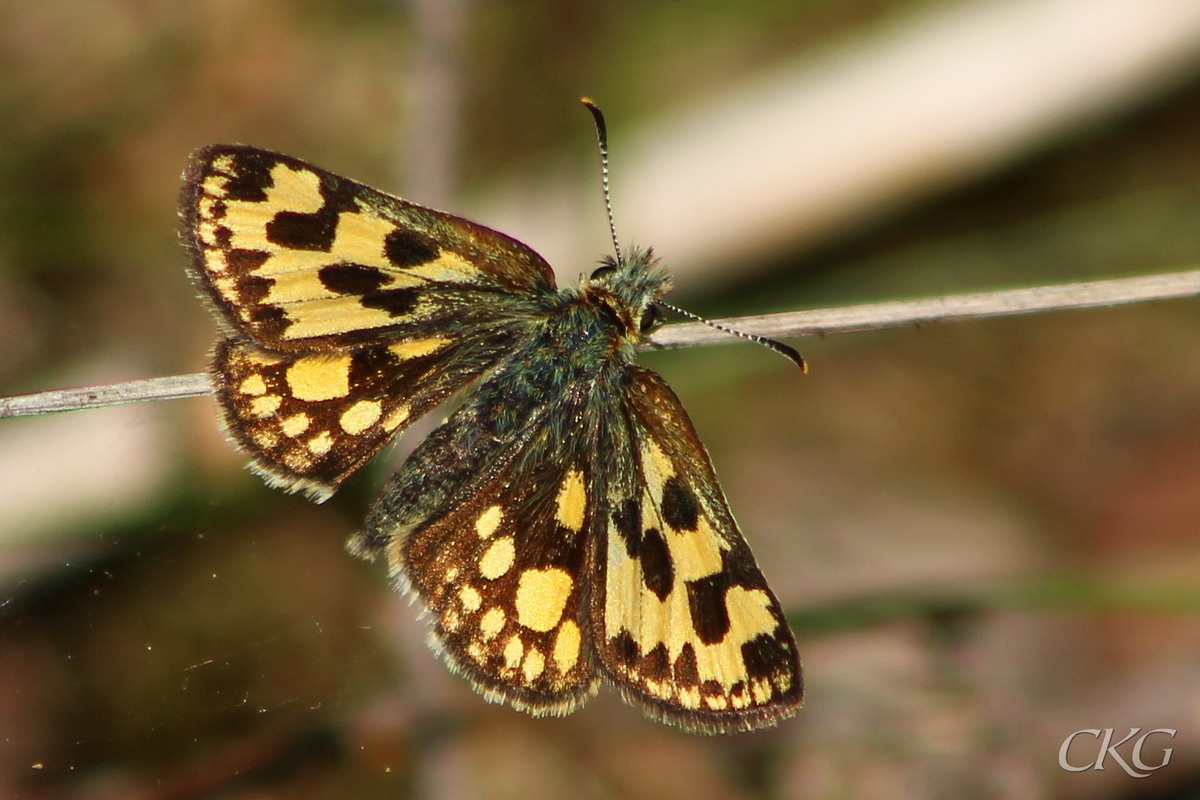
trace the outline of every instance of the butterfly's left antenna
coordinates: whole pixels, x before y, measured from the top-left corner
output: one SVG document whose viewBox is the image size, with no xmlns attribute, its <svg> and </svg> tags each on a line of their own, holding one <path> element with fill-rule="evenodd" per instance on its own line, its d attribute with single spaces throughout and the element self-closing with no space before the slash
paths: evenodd
<svg viewBox="0 0 1200 800">
<path fill-rule="evenodd" d="M 610 197 L 609 178 L 609 164 L 607 128 L 604 116 L 599 107 L 589 98 L 581 98 L 581 102 L 591 114 L 594 120 L 599 146 L 602 170 L 601 175 L 606 211 L 613 245 L 618 263 L 623 263 L 623 258 L 617 236 Z"/>
</svg>

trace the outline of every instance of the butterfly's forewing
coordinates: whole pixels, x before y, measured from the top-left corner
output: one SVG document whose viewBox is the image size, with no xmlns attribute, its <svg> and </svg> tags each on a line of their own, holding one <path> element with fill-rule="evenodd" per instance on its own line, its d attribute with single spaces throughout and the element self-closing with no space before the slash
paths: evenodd
<svg viewBox="0 0 1200 800">
<path fill-rule="evenodd" d="M 228 325 L 267 349 L 297 351 L 346 347 L 383 338 L 421 338 L 498 318 L 529 307 L 532 298 L 554 290 L 553 272 L 541 257 L 512 238 L 460 218 L 415 205 L 285 155 L 242 145 L 214 145 L 193 153 L 181 201 L 184 241 L 192 255 L 193 273 Z"/>
<path fill-rule="evenodd" d="M 615 430 L 608 451 L 611 465 L 605 485 L 595 488 L 607 498 L 607 515 L 598 521 L 603 569 L 593 602 L 593 632 L 603 669 L 628 699 L 640 704 L 652 715 L 697 732 L 733 732 L 771 725 L 795 713 L 803 698 L 796 644 L 781 610 L 734 521 L 705 451 L 674 392 L 653 371 L 631 366 L 622 397 L 628 430 Z"/>
</svg>

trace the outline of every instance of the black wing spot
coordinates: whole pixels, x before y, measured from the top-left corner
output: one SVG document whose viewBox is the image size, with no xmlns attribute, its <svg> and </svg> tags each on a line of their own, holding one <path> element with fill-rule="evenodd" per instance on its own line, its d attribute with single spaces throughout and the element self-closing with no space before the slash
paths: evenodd
<svg viewBox="0 0 1200 800">
<path fill-rule="evenodd" d="M 617 662 L 627 667 L 632 667 L 637 661 L 639 657 L 639 648 L 631 633 L 623 627 L 618 635 L 610 639 L 609 644 L 615 656 Z"/>
<path fill-rule="evenodd" d="M 349 376 L 349 383 L 356 388 L 356 393 L 366 397 L 383 398 L 394 392 L 397 382 L 403 380 L 406 374 L 400 360 L 383 345 L 376 345 L 371 347 L 361 349 L 353 354 Z"/>
<path fill-rule="evenodd" d="M 438 256 L 440 249 L 432 238 L 411 229 L 401 228 L 390 232 L 385 239 L 384 254 L 393 265 L 399 268 L 414 267 L 435 260 Z"/>
<path fill-rule="evenodd" d="M 613 525 L 623 542 L 628 556 L 632 559 L 638 558 L 641 552 L 642 538 L 640 503 L 635 499 L 626 499 L 611 513 Z"/>
<path fill-rule="evenodd" d="M 255 202 L 265 202 L 267 198 L 266 189 L 274 186 L 270 171 L 277 161 L 260 154 L 242 153 L 236 156 L 232 175 L 226 179 L 223 190 L 223 197 L 228 200 Z"/>
<path fill-rule="evenodd" d="M 562 569 L 572 575 L 582 574 L 585 551 L 582 545 L 582 537 L 576 532 L 560 524 L 555 523 L 544 530 L 545 534 L 538 534 L 535 538 L 540 540 L 541 547 L 533 550 L 529 556 L 530 564 L 542 569 L 551 567 Z"/>
<path fill-rule="evenodd" d="M 743 644 L 741 648 L 743 661 L 750 679 L 762 679 L 794 671 L 794 655 L 785 641 L 769 634 L 762 634 Z"/>
<path fill-rule="evenodd" d="M 363 296 L 361 300 L 362 307 L 383 310 L 393 317 L 398 317 L 407 315 L 413 311 L 417 305 L 420 295 L 420 290 L 414 287 L 371 292 Z"/>
<path fill-rule="evenodd" d="M 382 286 L 390 282 L 391 278 L 385 273 L 377 268 L 353 263 L 340 263 L 322 267 L 319 271 L 319 278 L 323 286 L 330 291 L 341 294 L 364 295 L 376 291 Z"/>
<path fill-rule="evenodd" d="M 227 267 L 236 274 L 242 274 L 255 271 L 263 265 L 271 255 L 266 251 L 247 249 L 230 249 L 224 254 Z"/>
<path fill-rule="evenodd" d="M 694 495 L 683 483 L 678 476 L 672 476 L 664 483 L 661 505 L 662 517 L 672 529 L 679 531 L 696 531 L 700 511 L 698 503 Z"/>
<path fill-rule="evenodd" d="M 648 589 L 656 595 L 663 602 L 671 592 L 674 582 L 673 562 L 666 542 L 659 530 L 652 528 L 645 531 L 642 540 L 642 549 L 640 561 L 642 569 L 643 580 Z"/>
<path fill-rule="evenodd" d="M 686 687 L 697 686 L 700 682 L 695 649 L 689 641 L 683 645 L 674 665 L 674 680 L 679 684 Z"/>
<path fill-rule="evenodd" d="M 644 656 L 640 660 L 637 667 L 637 671 L 641 677 L 656 681 L 662 681 L 671 675 L 671 664 L 669 655 L 665 644 L 660 642 Z"/>
<path fill-rule="evenodd" d="M 273 243 L 286 248 L 297 250 L 329 252 L 335 239 L 339 216 L 335 210 L 327 206 L 313 214 L 287 211 L 279 212 L 266 226 L 267 239 Z"/>
<path fill-rule="evenodd" d="M 687 583 L 690 610 L 693 624 L 700 640 L 706 644 L 714 644 L 722 641 L 730 629 L 730 621 L 725 600 L 728 578 L 722 572 Z"/>
<path fill-rule="evenodd" d="M 274 338 L 280 338 L 292 323 L 283 308 L 273 305 L 264 305 L 254 307 L 251 312 L 251 324 L 258 329 L 260 334 Z"/>
<path fill-rule="evenodd" d="M 238 295 L 242 303 L 251 304 L 257 304 L 265 301 L 275 283 L 275 279 L 267 277 L 250 275 L 240 278 L 237 282 Z"/>
</svg>

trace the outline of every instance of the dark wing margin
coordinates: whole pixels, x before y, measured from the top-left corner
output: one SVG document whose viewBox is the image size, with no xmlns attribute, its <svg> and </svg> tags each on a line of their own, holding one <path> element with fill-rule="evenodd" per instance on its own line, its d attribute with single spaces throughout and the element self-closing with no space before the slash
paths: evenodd
<svg viewBox="0 0 1200 800">
<path fill-rule="evenodd" d="M 485 297 L 494 308 L 554 291 L 553 271 L 540 256 L 520 242 L 476 223 L 418 206 L 282 154 L 243 145 L 212 145 L 193 153 L 180 200 L 182 238 L 191 256 L 192 274 L 231 331 L 238 331 L 267 349 L 296 351 L 354 346 L 386 336 L 419 335 L 481 312 L 478 300 Z"/>
<path fill-rule="evenodd" d="M 646 368 L 631 367 L 625 387 L 625 429 L 613 428 L 605 451 L 611 468 L 592 494 L 605 496 L 605 514 L 594 519 L 603 576 L 593 596 L 593 634 L 603 671 L 627 699 L 654 717 L 695 733 L 729 733 L 771 726 L 797 712 L 803 698 L 801 670 L 796 645 L 777 598 L 770 590 L 730 512 L 706 452 L 677 397 L 661 378 Z"/>
</svg>

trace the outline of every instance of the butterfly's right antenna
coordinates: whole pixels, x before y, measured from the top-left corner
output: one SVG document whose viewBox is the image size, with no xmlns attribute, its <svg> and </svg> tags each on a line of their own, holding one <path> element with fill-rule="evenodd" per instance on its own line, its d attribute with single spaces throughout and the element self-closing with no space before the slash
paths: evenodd
<svg viewBox="0 0 1200 800">
<path fill-rule="evenodd" d="M 623 263 L 623 258 L 617 236 L 610 197 L 609 182 L 609 160 L 606 122 L 602 112 L 596 104 L 589 98 L 583 97 L 581 102 L 591 114 L 594 120 L 600 151 L 602 172 L 601 174 L 606 211 L 613 245 L 618 263 Z"/>
<path fill-rule="evenodd" d="M 807 363 L 798 351 L 788 345 L 770 338 L 748 333 L 731 328 L 712 321 L 686 310 L 657 300 L 656 305 L 686 317 L 705 324 L 717 330 L 761 344 L 779 353 L 790 360 L 800 368 L 802 372 L 807 373 L 808 369 Z"/>
</svg>

